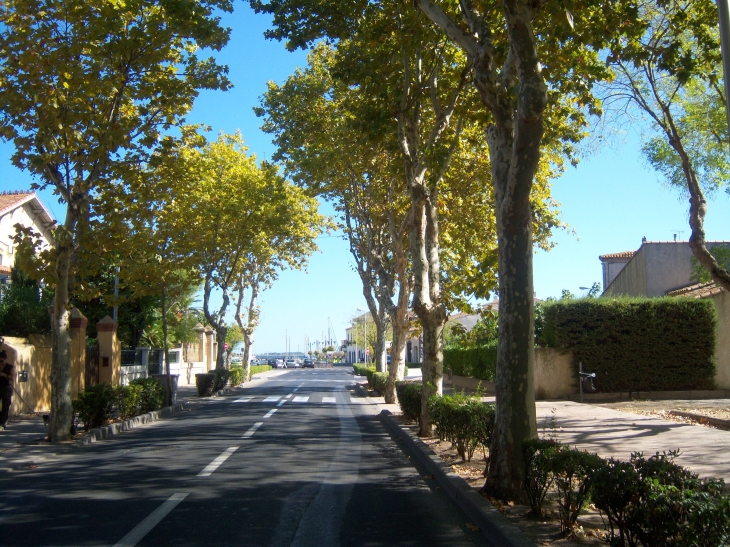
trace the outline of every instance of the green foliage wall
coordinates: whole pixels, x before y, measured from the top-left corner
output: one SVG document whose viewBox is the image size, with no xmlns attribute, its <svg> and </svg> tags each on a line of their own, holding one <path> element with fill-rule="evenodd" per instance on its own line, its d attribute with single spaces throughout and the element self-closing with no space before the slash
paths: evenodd
<svg viewBox="0 0 730 547">
<path fill-rule="evenodd" d="M 450 348 L 444 350 L 444 371 L 451 369 L 455 375 L 471 377 L 490 381 L 494 381 L 496 373 L 497 349 L 496 341 L 489 345 L 470 348 Z"/>
<path fill-rule="evenodd" d="M 713 388 L 715 371 L 714 356 L 716 337 L 716 309 L 710 300 L 675 298 L 658 298 L 646 299 L 624 298 L 614 299 L 603 298 L 553 302 L 542 306 L 542 315 L 538 316 L 540 337 L 537 343 L 549 347 L 572 349 L 576 369 L 582 361 L 585 371 L 597 373 L 596 387 L 600 392 L 663 391 Z"/>
</svg>

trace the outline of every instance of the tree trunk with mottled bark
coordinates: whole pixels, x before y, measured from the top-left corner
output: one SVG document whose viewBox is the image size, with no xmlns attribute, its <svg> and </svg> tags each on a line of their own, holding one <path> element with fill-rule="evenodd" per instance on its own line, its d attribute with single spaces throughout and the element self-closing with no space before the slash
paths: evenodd
<svg viewBox="0 0 730 547">
<path fill-rule="evenodd" d="M 51 408 L 47 439 L 53 443 L 71 439 L 71 428 L 73 417 L 70 386 L 71 360 L 70 313 L 68 308 L 69 298 L 70 267 L 74 252 L 74 235 L 78 219 L 78 208 L 72 204 L 67 204 L 66 216 L 63 232 L 58 233 L 54 246 L 56 261 L 55 270 L 57 278 L 51 318 L 52 344 L 51 391 Z"/>
</svg>

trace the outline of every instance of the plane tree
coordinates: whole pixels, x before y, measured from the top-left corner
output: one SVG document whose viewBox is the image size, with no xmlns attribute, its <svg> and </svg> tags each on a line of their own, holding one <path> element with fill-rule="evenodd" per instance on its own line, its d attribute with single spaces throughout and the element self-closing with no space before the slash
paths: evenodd
<svg viewBox="0 0 730 547">
<path fill-rule="evenodd" d="M 288 250 L 277 249 L 281 255 L 289 251 L 294 254 L 288 264 L 301 266 L 316 248 L 315 240 L 325 227 L 326 219 L 317 212 L 318 202 L 281 177 L 274 166 L 264 163 L 257 165 L 255 156 L 248 154 L 240 134 L 219 136 L 217 140 L 198 146 L 190 146 L 183 149 L 177 163 L 180 174 L 191 186 L 191 199 L 187 217 L 190 231 L 195 235 L 192 254 L 203 279 L 203 310 L 207 321 L 215 331 L 219 342 L 216 360 L 216 369 L 225 369 L 224 343 L 227 331 L 226 316 L 231 299 L 252 261 L 259 259 L 277 260 L 275 253 L 260 252 L 262 247 L 292 244 Z M 213 291 L 217 291 L 221 298 L 219 306 L 214 309 L 211 299 Z"/>
<path fill-rule="evenodd" d="M 624 38 L 607 59 L 617 78 L 607 86 L 607 101 L 620 116 L 639 113 L 650 129 L 642 144 L 642 150 L 650 165 L 659 172 L 670 187 L 678 188 L 689 197 L 690 246 L 697 261 L 709 272 L 711 280 L 730 291 L 730 272 L 707 248 L 704 227 L 707 204 L 706 194 L 722 189 L 729 190 L 730 164 L 728 160 L 728 124 L 723 80 L 717 4 L 710 0 L 668 2 L 641 2 L 639 15 L 647 24 L 646 32 L 638 36 Z"/>
<path fill-rule="evenodd" d="M 36 187 L 51 187 L 66 206 L 65 219 L 54 228 L 53 240 L 55 294 L 52 315 L 53 349 L 51 409 L 48 439 L 55 442 L 70 438 L 72 413 L 70 390 L 69 276 L 79 243 L 78 226 L 88 215 L 96 190 L 108 181 L 110 169 L 147 155 L 156 144 L 158 135 L 177 124 L 190 109 L 199 89 L 227 89 L 226 69 L 211 59 L 199 58 L 197 48 L 218 50 L 228 41 L 229 31 L 221 26 L 216 10 L 231 11 L 230 0 L 203 0 L 194 3 L 112 2 L 101 0 L 70 0 L 62 3 L 42 0 L 6 0 L 0 7 L 0 135 L 14 144 L 13 164 L 36 177 Z"/>
<path fill-rule="evenodd" d="M 498 3 L 473 0 L 458 2 L 417 0 L 413 3 L 462 54 L 462 66 L 470 65 L 479 102 L 478 116 L 483 126 L 490 160 L 490 172 L 481 174 L 483 183 L 493 186 L 498 244 L 498 278 L 500 303 L 497 378 L 497 419 L 490 452 L 489 474 L 486 487 L 494 496 L 511 500 L 521 496 L 524 471 L 521 447 L 524 440 L 537 436 L 534 395 L 534 344 L 532 263 L 534 214 L 532 206 L 533 184 L 545 147 L 560 151 L 560 157 L 572 157 L 574 143 L 585 135 L 586 115 L 601 110 L 591 92 L 592 82 L 608 77 L 608 71 L 597 52 L 616 43 L 620 34 L 641 32 L 632 1 L 569 0 L 561 3 L 506 0 Z M 307 2 L 305 11 L 297 0 L 252 1 L 253 8 L 273 14 L 274 28 L 267 35 L 287 39 L 289 48 L 301 47 L 322 36 L 336 43 L 356 33 L 373 11 L 390 4 L 386 1 L 374 3 L 358 0 L 336 3 L 314 0 Z M 412 244 L 415 282 L 414 305 L 426 332 L 438 333 L 445 320 L 442 303 L 435 296 L 438 292 L 438 245 L 422 246 Z M 420 234 L 433 234 L 438 219 L 429 187 L 413 183 L 420 168 L 410 143 L 418 143 L 408 120 L 420 120 L 403 107 L 400 117 L 403 138 L 408 184 L 414 191 L 414 231 L 410 241 L 428 240 Z M 409 83 L 436 73 L 420 70 L 427 64 L 410 61 L 405 86 L 387 91 L 388 96 L 403 97 L 402 105 L 412 106 Z M 438 336 L 425 336 L 426 364 L 439 361 Z M 441 120 L 454 114 L 448 109 L 452 102 L 438 95 Z M 374 74 L 382 69 L 380 64 L 365 64 Z M 425 163 L 442 159 L 431 155 L 423 159 Z M 392 50 L 404 57 L 409 48 Z M 402 45 L 418 48 L 416 39 Z M 377 50 L 379 39 L 371 46 Z"/>
</svg>

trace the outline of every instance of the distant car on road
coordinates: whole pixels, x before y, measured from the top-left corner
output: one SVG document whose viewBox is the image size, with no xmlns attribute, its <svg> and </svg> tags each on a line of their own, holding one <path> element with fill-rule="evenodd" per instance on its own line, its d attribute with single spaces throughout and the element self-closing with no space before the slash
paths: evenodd
<svg viewBox="0 0 730 547">
<path fill-rule="evenodd" d="M 288 359 L 285 364 L 285 368 L 300 368 L 300 366 L 298 362 L 294 359 Z"/>
<path fill-rule="evenodd" d="M 314 361 L 311 359 L 304 359 L 302 364 L 302 368 L 314 368 Z"/>
<path fill-rule="evenodd" d="M 285 362 L 281 359 L 270 359 L 269 361 L 269 365 L 276 369 L 283 368 L 287 368 Z"/>
</svg>

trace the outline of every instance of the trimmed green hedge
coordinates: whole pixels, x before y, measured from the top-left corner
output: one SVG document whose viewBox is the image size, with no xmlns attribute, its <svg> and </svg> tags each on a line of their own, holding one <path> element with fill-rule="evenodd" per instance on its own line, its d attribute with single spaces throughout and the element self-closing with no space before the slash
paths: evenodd
<svg viewBox="0 0 730 547">
<path fill-rule="evenodd" d="M 539 345 L 570 349 L 573 353 L 576 372 L 581 361 L 585 371 L 597 373 L 595 385 L 600 392 L 653 391 L 701 389 L 713 389 L 715 372 L 714 355 L 716 336 L 716 309 L 710 300 L 675 298 L 621 298 L 615 299 L 602 298 L 554 302 L 543 305 L 536 331 L 540 333 Z"/>
<path fill-rule="evenodd" d="M 444 349 L 444 371 L 451 369 L 455 375 L 471 377 L 489 381 L 494 381 L 496 374 L 497 350 L 496 342 L 487 346 L 483 346 L 463 349 L 459 348 Z"/>
<path fill-rule="evenodd" d="M 250 366 L 250 377 L 253 377 L 254 374 L 262 373 L 273 369 L 270 365 L 258 365 L 256 366 Z"/>
<path fill-rule="evenodd" d="M 360 364 L 353 364 L 353 368 L 355 375 L 360 376 L 367 376 L 367 373 L 369 370 L 374 371 L 376 367 L 372 366 L 368 366 Z"/>
<path fill-rule="evenodd" d="M 421 402 L 422 392 L 422 382 L 412 382 L 400 381 L 396 383 L 396 391 L 400 408 L 405 419 L 415 421 L 420 421 Z"/>
</svg>

